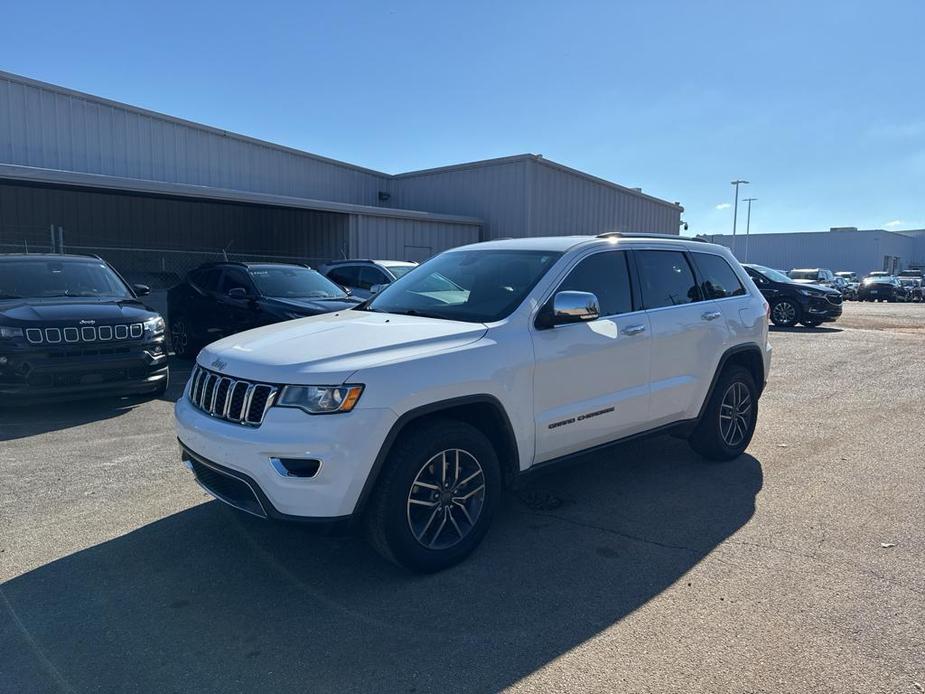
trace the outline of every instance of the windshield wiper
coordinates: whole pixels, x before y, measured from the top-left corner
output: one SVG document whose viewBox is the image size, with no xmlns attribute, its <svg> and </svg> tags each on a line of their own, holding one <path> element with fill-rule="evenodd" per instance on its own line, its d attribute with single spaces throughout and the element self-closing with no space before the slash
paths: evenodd
<svg viewBox="0 0 925 694">
<path fill-rule="evenodd" d="M 452 320 L 444 316 L 424 311 L 420 311 L 416 309 L 408 309 L 403 311 L 387 311 L 390 313 L 419 317 L 423 317 L 444 320 Z"/>
</svg>

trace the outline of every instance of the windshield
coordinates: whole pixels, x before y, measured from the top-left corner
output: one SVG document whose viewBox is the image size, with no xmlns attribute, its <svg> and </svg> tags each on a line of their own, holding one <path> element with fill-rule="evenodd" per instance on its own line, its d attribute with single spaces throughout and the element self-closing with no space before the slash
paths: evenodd
<svg viewBox="0 0 925 694">
<path fill-rule="evenodd" d="M 60 261 L 24 258 L 4 261 L 0 266 L 0 299 L 9 298 L 88 297 L 114 299 L 129 299 L 134 297 L 119 277 L 103 262 L 93 259 Z"/>
<path fill-rule="evenodd" d="M 791 270 L 788 274 L 791 279 L 809 280 L 813 280 L 815 281 L 819 279 L 819 274 L 817 271 L 809 270 Z"/>
<path fill-rule="evenodd" d="M 418 315 L 469 322 L 493 322 L 504 318 L 516 308 L 561 254 L 541 251 L 489 250 L 448 251 L 426 262 L 387 287 L 368 304 L 367 310 L 410 315 Z"/>
<path fill-rule="evenodd" d="M 257 266 L 249 269 L 249 273 L 260 293 L 265 296 L 277 298 L 338 299 L 347 298 L 342 288 L 315 271 L 307 268 L 293 266 L 289 267 L 265 267 Z"/>
<path fill-rule="evenodd" d="M 384 265 L 392 274 L 396 279 L 400 278 L 418 266 L 412 265 Z"/>
<path fill-rule="evenodd" d="M 792 280 L 785 274 L 773 269 L 758 265 L 751 265 L 750 267 L 769 280 L 779 282 L 789 282 Z"/>
</svg>

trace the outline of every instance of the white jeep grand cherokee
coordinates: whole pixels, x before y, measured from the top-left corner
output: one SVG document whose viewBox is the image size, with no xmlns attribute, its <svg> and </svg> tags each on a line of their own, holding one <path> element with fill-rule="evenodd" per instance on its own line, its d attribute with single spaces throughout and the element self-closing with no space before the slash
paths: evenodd
<svg viewBox="0 0 925 694">
<path fill-rule="evenodd" d="M 217 341 L 203 350 L 175 413 L 183 460 L 208 492 L 233 506 L 259 516 L 328 525 L 363 523 L 374 546 L 389 559 L 417 571 L 435 571 L 458 562 L 478 545 L 488 529 L 504 489 L 526 473 L 595 448 L 648 433 L 669 431 L 687 437 L 695 451 L 709 459 L 730 460 L 745 451 L 755 429 L 758 402 L 771 364 L 766 302 L 727 248 L 675 237 L 611 233 L 595 237 L 559 237 L 495 241 L 457 248 L 429 260 L 356 309 L 263 327 Z"/>
</svg>

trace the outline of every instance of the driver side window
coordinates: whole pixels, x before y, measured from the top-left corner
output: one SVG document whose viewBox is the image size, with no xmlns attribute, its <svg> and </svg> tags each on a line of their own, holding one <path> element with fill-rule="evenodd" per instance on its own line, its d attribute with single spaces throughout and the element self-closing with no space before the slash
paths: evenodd
<svg viewBox="0 0 925 694">
<path fill-rule="evenodd" d="M 227 295 L 231 289 L 238 288 L 244 288 L 248 295 L 253 295 L 255 291 L 251 282 L 246 273 L 242 270 L 232 268 L 225 270 L 222 276 L 219 287 L 219 293 L 222 295 Z"/>
</svg>

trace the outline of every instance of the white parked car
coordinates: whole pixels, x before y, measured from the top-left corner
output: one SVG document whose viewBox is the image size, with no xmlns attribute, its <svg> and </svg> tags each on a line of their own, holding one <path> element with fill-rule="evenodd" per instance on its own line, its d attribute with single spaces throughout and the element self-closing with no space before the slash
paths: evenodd
<svg viewBox="0 0 925 694">
<path fill-rule="evenodd" d="M 352 295 L 362 299 L 368 299 L 374 293 L 417 267 L 418 263 L 406 261 L 384 260 L 354 260 L 331 261 L 319 267 L 318 271 L 332 281 L 349 290 Z"/>
<path fill-rule="evenodd" d="M 480 544 L 506 488 L 531 471 L 586 451 L 644 434 L 667 431 L 687 438 L 695 450 L 709 459 L 728 460 L 741 455 L 751 440 L 771 359 L 766 302 L 727 248 L 688 239 L 650 235 L 607 234 L 597 237 L 559 237 L 495 241 L 462 247 L 436 256 L 387 287 L 364 307 L 267 326 L 225 338 L 204 348 L 175 412 L 183 459 L 204 488 L 219 499 L 258 516 L 328 525 L 363 524 L 374 546 L 389 559 L 414 570 L 435 571 L 458 562 Z"/>
</svg>

